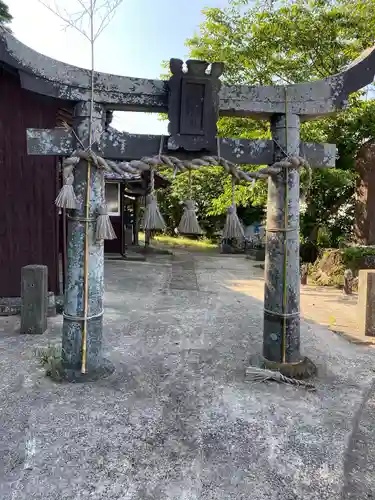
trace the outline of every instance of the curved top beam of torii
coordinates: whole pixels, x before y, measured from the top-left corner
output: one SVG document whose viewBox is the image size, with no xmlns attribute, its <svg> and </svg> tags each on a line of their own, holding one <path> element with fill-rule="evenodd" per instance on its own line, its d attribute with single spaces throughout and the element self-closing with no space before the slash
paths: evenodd
<svg viewBox="0 0 375 500">
<path fill-rule="evenodd" d="M 354 92 L 373 82 L 375 75 L 375 46 L 363 52 L 361 56 L 340 73 L 321 80 L 286 86 L 222 86 L 220 93 L 220 116 L 247 116 L 257 118 L 267 118 L 276 113 L 285 113 L 285 92 L 287 93 L 288 111 L 301 116 L 305 120 L 333 113 L 345 106 L 350 93 Z M 89 70 L 66 64 L 43 55 L 27 47 L 3 29 L 0 33 L 0 61 L 18 70 L 23 88 L 45 95 L 65 100 L 80 101 L 90 99 L 90 74 Z M 96 92 L 96 101 L 105 104 L 110 109 L 128 111 L 166 112 L 168 107 L 168 87 L 166 81 L 120 76 L 96 72 L 95 80 Z"/>
</svg>

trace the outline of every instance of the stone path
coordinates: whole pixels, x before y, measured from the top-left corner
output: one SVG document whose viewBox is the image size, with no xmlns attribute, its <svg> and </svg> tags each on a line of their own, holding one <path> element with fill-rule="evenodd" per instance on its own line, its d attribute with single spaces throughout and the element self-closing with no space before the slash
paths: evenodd
<svg viewBox="0 0 375 500">
<path fill-rule="evenodd" d="M 106 262 L 105 332 L 106 352 L 116 366 L 116 372 L 108 379 L 85 385 L 55 384 L 43 376 L 34 354 L 35 347 L 59 342 L 61 318 L 52 319 L 49 332 L 41 337 L 19 336 L 16 318 L 0 318 L 0 365 L 2 376 L 0 384 L 0 500 L 100 500 L 309 500 L 368 499 L 374 496 L 375 478 L 372 472 L 375 456 L 375 439 L 373 386 L 375 359 L 372 347 L 351 344 L 318 325 L 303 323 L 301 332 L 303 352 L 317 363 L 319 371 L 316 394 L 278 384 L 253 384 L 244 380 L 244 371 L 250 356 L 261 352 L 262 334 L 262 302 L 234 288 L 233 283 L 254 278 L 251 267 L 243 257 L 184 256 L 153 258 L 145 262 Z"/>
</svg>

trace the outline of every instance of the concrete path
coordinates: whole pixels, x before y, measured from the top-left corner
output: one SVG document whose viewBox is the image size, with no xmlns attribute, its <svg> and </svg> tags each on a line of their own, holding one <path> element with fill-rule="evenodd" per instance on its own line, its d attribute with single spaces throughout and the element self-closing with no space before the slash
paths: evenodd
<svg viewBox="0 0 375 500">
<path fill-rule="evenodd" d="M 0 318 L 0 405 L 0 500 L 6 500 L 267 500 L 335 500 L 375 498 L 375 446 L 374 351 L 372 347 L 355 345 L 317 325 L 302 324 L 302 351 L 318 364 L 317 392 L 313 393 L 283 385 L 272 384 L 253 384 L 243 379 L 249 356 L 261 352 L 262 334 L 262 302 L 236 289 L 233 284 L 254 279 L 252 268 L 244 258 L 181 254 L 174 258 L 160 257 L 144 262 L 107 262 L 106 267 L 106 302 L 105 328 L 106 350 L 117 370 L 110 378 L 96 383 L 81 385 L 56 384 L 43 376 L 34 354 L 35 347 L 59 342 L 61 317 L 50 322 L 50 332 L 41 337 L 19 336 L 16 318 Z"/>
</svg>

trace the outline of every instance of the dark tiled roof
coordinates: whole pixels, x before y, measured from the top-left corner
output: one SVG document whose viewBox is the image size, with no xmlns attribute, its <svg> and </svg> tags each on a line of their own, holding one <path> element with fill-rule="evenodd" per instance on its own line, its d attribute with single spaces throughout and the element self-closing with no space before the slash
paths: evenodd
<svg viewBox="0 0 375 500">
<path fill-rule="evenodd" d="M 141 180 L 141 174 L 131 173 L 124 173 L 122 177 L 118 174 L 114 172 L 105 172 L 104 177 L 108 180 L 118 181 L 135 180 Z"/>
</svg>

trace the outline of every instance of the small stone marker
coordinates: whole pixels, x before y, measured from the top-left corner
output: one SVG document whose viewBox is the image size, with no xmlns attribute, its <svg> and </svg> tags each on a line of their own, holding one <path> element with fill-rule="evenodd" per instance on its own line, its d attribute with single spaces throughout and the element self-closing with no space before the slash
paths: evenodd
<svg viewBox="0 0 375 500">
<path fill-rule="evenodd" d="M 57 312 L 56 311 L 56 298 L 53 292 L 49 292 L 48 295 L 48 317 L 52 317 L 56 316 Z"/>
<path fill-rule="evenodd" d="M 353 290 L 353 274 L 351 270 L 350 269 L 346 269 L 344 273 L 344 285 L 343 290 L 346 295 L 351 295 Z"/>
<path fill-rule="evenodd" d="M 307 285 L 308 271 L 308 266 L 306 263 L 301 265 L 300 275 L 301 285 Z"/>
<path fill-rule="evenodd" d="M 248 240 L 252 240 L 254 238 L 255 232 L 255 227 L 254 225 L 250 225 L 245 228 L 245 238 Z"/>
<path fill-rule="evenodd" d="M 365 336 L 375 336 L 375 270 L 360 270 L 359 273 L 358 298 L 359 318 L 359 333 Z"/>
<path fill-rule="evenodd" d="M 22 268 L 21 273 L 21 324 L 20 333 L 25 334 L 43 334 L 47 329 L 48 297 L 48 270 L 47 266 L 39 265 L 29 265 Z"/>
</svg>

